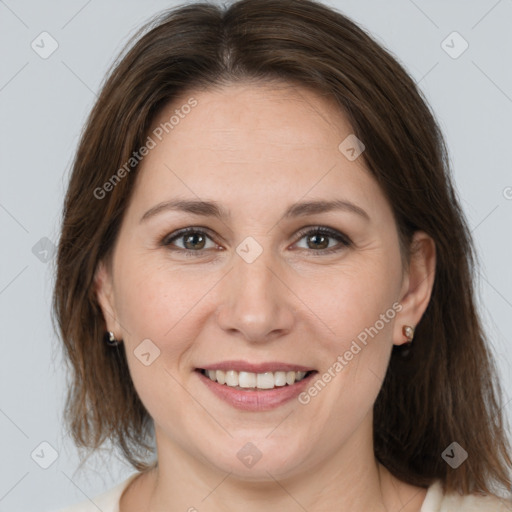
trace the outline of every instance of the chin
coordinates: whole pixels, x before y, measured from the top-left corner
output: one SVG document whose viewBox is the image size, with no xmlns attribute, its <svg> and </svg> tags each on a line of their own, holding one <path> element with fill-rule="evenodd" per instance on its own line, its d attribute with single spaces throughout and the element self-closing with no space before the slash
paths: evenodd
<svg viewBox="0 0 512 512">
<path fill-rule="evenodd" d="M 212 453 L 203 454 L 216 469 L 222 472 L 231 473 L 231 477 L 237 478 L 244 481 L 262 482 L 272 480 L 272 478 L 285 478 L 291 476 L 305 464 L 304 444 L 298 441 L 294 444 L 288 436 L 285 441 L 280 437 L 275 439 L 265 437 L 272 431 L 267 429 L 248 438 L 248 436 L 229 438 L 214 461 L 211 457 Z"/>
</svg>

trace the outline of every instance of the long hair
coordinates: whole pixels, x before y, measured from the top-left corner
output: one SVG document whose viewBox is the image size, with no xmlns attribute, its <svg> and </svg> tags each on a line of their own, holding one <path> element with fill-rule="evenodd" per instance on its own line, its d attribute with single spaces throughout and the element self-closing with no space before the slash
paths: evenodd
<svg viewBox="0 0 512 512">
<path fill-rule="evenodd" d="M 129 161 L 134 151 L 143 146 L 152 122 L 164 106 L 184 92 L 239 82 L 286 82 L 309 88 L 335 101 L 366 149 L 361 157 L 387 197 L 394 213 L 402 248 L 408 248 L 413 232 L 423 230 L 435 240 L 437 261 L 431 300 L 417 328 L 411 358 L 403 359 L 394 348 L 385 379 L 374 406 L 374 451 L 379 461 L 398 479 L 424 488 L 440 478 L 445 491 L 492 492 L 495 483 L 510 489 L 511 454 L 502 412 L 502 397 L 495 366 L 475 307 L 475 256 L 472 239 L 451 180 L 447 151 L 442 134 L 424 97 L 397 59 L 374 40 L 365 31 L 342 14 L 312 0 L 242 0 L 225 7 L 204 3 L 182 5 L 163 13 L 146 25 L 114 63 L 81 136 L 64 204 L 53 307 L 72 377 L 65 408 L 65 417 L 76 445 L 94 452 L 109 438 L 137 470 L 148 470 L 152 420 L 133 387 L 123 348 L 113 350 L 104 343 L 105 322 L 96 297 L 93 278 L 100 261 L 109 259 L 125 211 L 133 191 L 138 165 L 126 168 L 122 178 L 107 189 L 106 183 Z M 454 471 L 442 458 L 442 452 L 454 441 L 470 453 L 468 459 Z"/>
</svg>

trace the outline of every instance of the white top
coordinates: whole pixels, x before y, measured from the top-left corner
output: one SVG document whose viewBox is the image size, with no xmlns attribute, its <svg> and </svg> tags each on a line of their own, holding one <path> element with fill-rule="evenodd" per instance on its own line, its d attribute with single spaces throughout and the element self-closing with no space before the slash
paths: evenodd
<svg viewBox="0 0 512 512">
<path fill-rule="evenodd" d="M 491 495 L 484 496 L 451 494 L 443 495 L 440 481 L 437 481 L 428 488 L 427 493 L 420 512 L 512 512 L 512 501 L 501 498 Z M 119 512 L 119 501 L 124 490 L 134 478 L 140 474 L 137 472 L 128 477 L 127 479 L 111 489 L 99 495 L 92 500 L 85 500 L 75 505 L 55 511 L 56 512 L 98 512 L 99 509 L 103 512 Z"/>
</svg>

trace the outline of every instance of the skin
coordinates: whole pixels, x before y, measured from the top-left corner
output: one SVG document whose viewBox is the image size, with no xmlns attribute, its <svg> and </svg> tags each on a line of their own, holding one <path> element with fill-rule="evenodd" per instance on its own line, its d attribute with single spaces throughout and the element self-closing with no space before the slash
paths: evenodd
<svg viewBox="0 0 512 512">
<path fill-rule="evenodd" d="M 120 511 L 148 510 L 251 511 L 272 510 L 316 512 L 330 510 L 419 512 L 426 490 L 400 482 L 375 460 L 372 437 L 372 408 L 382 384 L 392 347 L 406 342 L 402 325 L 417 325 L 430 300 L 435 266 L 435 244 L 425 233 L 417 232 L 408 270 L 402 264 L 396 226 L 390 205 L 360 158 L 350 162 L 337 147 L 353 130 L 335 106 L 309 90 L 283 85 L 240 83 L 187 94 L 167 106 L 155 122 L 155 127 L 193 96 L 199 104 L 145 157 L 110 262 L 101 262 L 96 275 L 97 294 L 108 327 L 125 345 L 131 376 L 141 399 L 155 422 L 158 467 L 138 477 L 123 493 Z M 376 322 L 397 301 L 401 309 L 309 404 L 301 405 L 295 399 L 273 410 L 261 412 L 241 411 L 218 399 L 203 383 L 193 369 L 228 359 L 242 359 L 256 362 L 285 361 L 326 371 L 362 331 Z M 177 211 L 165 211 L 140 223 L 141 216 L 156 204 L 175 198 L 215 200 L 232 213 L 224 220 Z M 369 220 L 349 211 L 338 210 L 283 220 L 284 210 L 293 203 L 313 199 L 345 199 L 366 210 Z M 348 236 L 353 243 L 347 247 L 331 237 L 324 242 L 341 250 L 320 255 L 313 235 L 297 235 L 302 228 L 325 225 Z M 208 238 L 187 245 L 183 235 L 166 248 L 160 241 L 181 228 L 188 227 L 209 228 Z M 264 252 L 249 264 L 235 250 L 248 235 L 256 239 Z M 133 353 L 147 337 L 160 349 L 160 356 L 147 367 Z M 249 441 L 263 454 L 259 462 L 248 469 L 235 455 Z M 197 254 L 186 258 L 185 251 Z"/>
</svg>

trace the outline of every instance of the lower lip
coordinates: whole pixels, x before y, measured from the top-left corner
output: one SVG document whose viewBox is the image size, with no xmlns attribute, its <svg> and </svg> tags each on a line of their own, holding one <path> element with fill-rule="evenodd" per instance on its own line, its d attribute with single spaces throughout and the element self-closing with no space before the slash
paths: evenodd
<svg viewBox="0 0 512 512">
<path fill-rule="evenodd" d="M 311 379 L 317 372 L 312 373 L 300 381 L 291 385 L 287 385 L 267 390 L 252 390 L 244 391 L 213 381 L 198 370 L 195 370 L 204 384 L 218 397 L 234 407 L 238 409 L 249 411 L 267 411 L 278 407 L 294 399 L 308 386 Z"/>
</svg>

